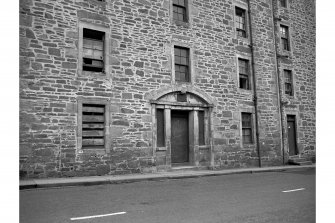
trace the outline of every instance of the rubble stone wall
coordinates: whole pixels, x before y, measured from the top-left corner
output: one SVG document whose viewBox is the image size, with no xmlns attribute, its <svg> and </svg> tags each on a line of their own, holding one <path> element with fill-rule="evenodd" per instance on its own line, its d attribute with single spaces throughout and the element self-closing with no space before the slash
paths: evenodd
<svg viewBox="0 0 335 223">
<path fill-rule="evenodd" d="M 151 172 L 160 171 L 153 148 L 153 137 L 155 129 L 153 123 L 152 105 L 146 96 L 161 89 L 197 88 L 206 94 L 215 103 L 211 115 L 211 136 L 212 156 L 204 152 L 200 154 L 200 164 L 207 166 L 214 160 L 212 168 L 232 168 L 257 166 L 259 158 L 255 127 L 253 132 L 254 142 L 248 146 L 242 144 L 241 112 L 249 112 L 253 114 L 253 126 L 256 127 L 255 98 L 257 102 L 260 153 L 263 165 L 281 165 L 283 160 L 280 107 L 275 48 L 273 10 L 272 0 L 250 0 L 251 28 L 248 24 L 248 36 L 252 32 L 256 96 L 253 90 L 241 90 L 238 86 L 237 57 L 252 59 L 252 50 L 250 46 L 250 36 L 243 38 L 237 37 L 234 26 L 235 6 L 248 9 L 247 1 L 235 0 L 214 0 L 210 1 L 196 0 L 188 0 L 189 16 L 189 23 L 177 23 L 172 18 L 172 0 L 107 0 L 103 2 L 94 0 L 20 0 L 20 165 L 20 178 L 60 177 Z M 289 13 L 282 12 L 275 7 L 276 13 L 289 15 L 288 20 L 292 26 L 292 58 L 279 64 L 279 71 L 285 65 L 292 67 L 295 77 L 295 98 L 291 100 L 292 109 L 285 107 L 283 116 L 289 111 L 296 112 L 298 116 L 299 135 L 298 142 L 300 152 L 307 155 L 315 152 L 315 16 L 313 9 L 304 3 L 312 4 L 313 0 L 305 1 L 290 1 Z M 108 101 L 109 114 L 109 122 L 106 130 L 109 134 L 108 150 L 84 150 L 80 148 L 78 128 L 78 108 L 79 100 L 92 99 Z M 104 73 L 96 74 L 82 71 L 80 66 L 81 62 L 80 29 L 81 24 L 88 24 L 108 30 L 106 38 L 109 47 L 105 61 L 107 68 Z M 191 54 L 191 82 L 182 84 L 175 82 L 173 72 L 173 46 L 189 47 Z"/>
</svg>

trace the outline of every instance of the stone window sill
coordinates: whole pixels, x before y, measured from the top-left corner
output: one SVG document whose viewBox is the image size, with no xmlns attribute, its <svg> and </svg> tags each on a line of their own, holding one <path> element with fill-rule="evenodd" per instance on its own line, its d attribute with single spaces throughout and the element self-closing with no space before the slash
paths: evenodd
<svg viewBox="0 0 335 223">
<path fill-rule="evenodd" d="M 167 148 L 165 147 L 158 147 L 157 146 L 156 151 L 167 151 Z"/>
<path fill-rule="evenodd" d="M 253 93 L 254 93 L 252 89 L 248 89 L 238 88 L 238 90 L 239 92 L 244 94 L 253 95 Z"/>
<path fill-rule="evenodd" d="M 176 20 L 173 20 L 174 24 L 178 26 L 181 26 L 185 28 L 190 28 L 190 23 L 188 22 L 184 22 Z"/>
<path fill-rule="evenodd" d="M 199 145 L 199 150 L 209 150 L 210 149 L 210 145 Z"/>
</svg>

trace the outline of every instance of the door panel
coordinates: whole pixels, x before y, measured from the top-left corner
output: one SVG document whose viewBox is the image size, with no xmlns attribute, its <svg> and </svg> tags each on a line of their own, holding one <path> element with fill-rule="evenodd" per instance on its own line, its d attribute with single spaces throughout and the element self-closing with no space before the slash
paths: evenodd
<svg viewBox="0 0 335 223">
<path fill-rule="evenodd" d="M 172 111 L 171 116 L 171 162 L 174 163 L 181 163 L 188 162 L 189 160 L 189 143 L 188 122 L 188 112 L 174 111 Z"/>
<path fill-rule="evenodd" d="M 295 116 L 287 116 L 287 122 L 288 132 L 288 136 L 289 154 L 290 156 L 297 155 L 296 142 L 296 137 L 295 120 Z"/>
</svg>

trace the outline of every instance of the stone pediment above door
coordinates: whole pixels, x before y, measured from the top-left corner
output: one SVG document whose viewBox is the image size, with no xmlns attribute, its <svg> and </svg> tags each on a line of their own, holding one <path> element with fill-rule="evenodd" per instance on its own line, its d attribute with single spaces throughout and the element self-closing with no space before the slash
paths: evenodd
<svg viewBox="0 0 335 223">
<path fill-rule="evenodd" d="M 192 88 L 188 87 L 184 87 L 180 87 L 166 88 L 160 89 L 147 93 L 145 97 L 152 103 L 155 104 L 164 104 L 179 105 L 183 105 L 201 107 L 213 107 L 215 103 L 210 96 L 201 90 L 193 87 Z"/>
</svg>

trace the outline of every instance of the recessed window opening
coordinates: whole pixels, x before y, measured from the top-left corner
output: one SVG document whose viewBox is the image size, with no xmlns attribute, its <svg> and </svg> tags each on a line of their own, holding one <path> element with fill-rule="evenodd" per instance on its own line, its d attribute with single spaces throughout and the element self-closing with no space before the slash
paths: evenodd
<svg viewBox="0 0 335 223">
<path fill-rule="evenodd" d="M 83 70 L 86 71 L 99 72 L 103 72 L 104 70 L 104 43 L 105 33 L 100 31 L 93 30 L 84 28 L 83 31 Z"/>
<path fill-rule="evenodd" d="M 285 86 L 285 94 L 292 96 L 293 96 L 293 88 L 292 73 L 290 70 L 284 70 Z"/>
<path fill-rule="evenodd" d="M 249 144 L 253 143 L 252 134 L 252 118 L 251 113 L 242 113 L 242 135 L 243 143 L 245 144 Z"/>
<path fill-rule="evenodd" d="M 189 64 L 189 49 L 175 46 L 174 49 L 175 68 L 175 80 L 177 81 L 184 82 L 188 82 L 190 81 Z"/>
<path fill-rule="evenodd" d="M 246 21 L 245 10 L 244 10 L 240 8 L 236 7 L 235 10 L 235 23 L 237 34 L 238 36 L 246 38 Z"/>
<path fill-rule="evenodd" d="M 239 88 L 244 89 L 245 89 L 249 90 L 250 88 L 249 68 L 249 61 L 244 59 L 240 59 L 239 57 L 238 61 L 239 69 Z"/>
<path fill-rule="evenodd" d="M 104 148 L 105 142 L 104 138 L 105 132 L 105 105 L 89 104 L 83 104 L 82 109 L 82 145 L 83 149 L 88 148 Z"/>
<path fill-rule="evenodd" d="M 288 27 L 283 25 L 280 25 L 281 42 L 282 48 L 284 50 L 290 51 L 288 50 L 290 50 L 289 41 L 289 36 Z"/>
<path fill-rule="evenodd" d="M 178 21 L 187 22 L 187 13 L 186 15 L 187 7 L 186 3 L 187 4 L 186 0 L 173 0 L 173 19 Z"/>
<path fill-rule="evenodd" d="M 285 0 L 280 0 L 280 6 L 286 8 L 287 6 L 287 1 Z"/>
</svg>

